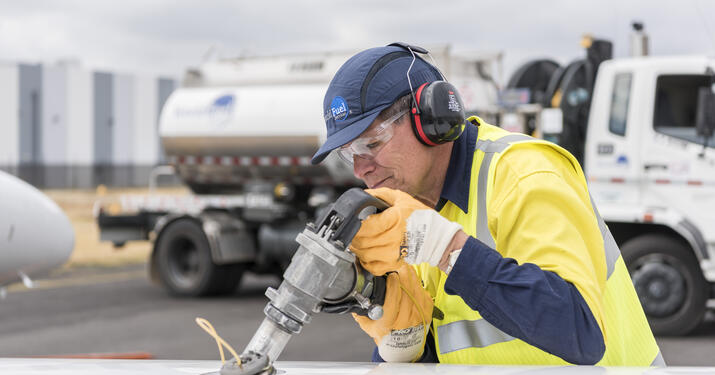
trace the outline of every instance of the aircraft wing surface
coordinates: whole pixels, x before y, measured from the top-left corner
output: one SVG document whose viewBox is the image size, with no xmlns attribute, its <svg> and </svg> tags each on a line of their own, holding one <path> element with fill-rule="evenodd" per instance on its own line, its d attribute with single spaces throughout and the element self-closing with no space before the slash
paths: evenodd
<svg viewBox="0 0 715 375">
<path fill-rule="evenodd" d="M 280 362 L 275 363 L 276 375 L 323 375 L 327 374 L 342 375 L 449 375 L 454 374 L 473 375 L 477 374 L 490 375 L 544 375 L 548 374 L 565 375 L 646 375 L 668 375 L 715 374 L 715 367 L 690 367 L 638 368 L 578 366 L 551 367 L 529 366 L 481 366 L 426 364 L 385 364 L 345 362 Z M 221 361 L 159 360 L 118 360 L 96 359 L 46 359 L 24 358 L 0 358 L 0 374 L 29 375 L 86 375 L 145 374 L 158 375 L 217 374 L 221 366 Z"/>
</svg>

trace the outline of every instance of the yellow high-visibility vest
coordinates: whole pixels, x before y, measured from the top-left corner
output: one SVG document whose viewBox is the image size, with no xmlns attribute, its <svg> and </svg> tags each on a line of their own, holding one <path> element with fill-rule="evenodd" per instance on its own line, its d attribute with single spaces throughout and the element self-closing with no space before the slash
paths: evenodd
<svg viewBox="0 0 715 375">
<path fill-rule="evenodd" d="M 452 202 L 448 202 L 439 212 L 444 218 L 460 223 L 467 234 L 476 238 L 506 257 L 514 258 L 519 264 L 526 262 L 535 263 L 544 270 L 552 271 L 576 286 L 591 310 L 602 331 L 605 344 L 605 354 L 596 365 L 611 366 L 646 366 L 665 365 L 644 313 L 617 245 L 590 198 L 585 177 L 576 159 L 564 149 L 552 143 L 507 131 L 485 123 L 473 116 L 470 121 L 480 125 L 472 164 L 468 212 L 464 212 Z M 559 365 L 568 364 L 564 360 L 503 332 L 482 318 L 479 312 L 472 310 L 458 295 L 449 295 L 443 290 L 447 276 L 437 268 L 425 263 L 415 266 L 427 290 L 435 299 L 435 306 L 444 313 L 443 319 L 433 319 L 433 331 L 437 355 L 441 363 L 476 364 L 532 364 Z M 537 217 L 516 203 L 508 207 L 493 199 L 506 195 L 492 190 L 505 188 L 503 178 L 510 173 L 499 162 L 508 151 L 536 149 L 538 153 L 512 152 L 508 158 L 510 163 L 533 165 L 538 162 L 533 156 L 542 153 L 548 154 L 564 167 L 567 189 L 552 198 L 581 208 L 586 214 L 571 217 L 563 216 L 562 223 L 547 223 L 548 227 L 539 227 L 538 220 L 529 221 L 533 229 L 520 227 L 520 233 L 504 234 L 506 222 Z M 574 225 L 587 228 L 577 236 L 557 237 L 565 250 L 560 253 L 547 248 L 552 245 L 550 236 L 538 243 L 549 228 L 566 228 Z M 581 249 L 583 254 L 567 254 L 570 249 Z M 532 156 L 520 161 L 520 155 Z"/>
</svg>

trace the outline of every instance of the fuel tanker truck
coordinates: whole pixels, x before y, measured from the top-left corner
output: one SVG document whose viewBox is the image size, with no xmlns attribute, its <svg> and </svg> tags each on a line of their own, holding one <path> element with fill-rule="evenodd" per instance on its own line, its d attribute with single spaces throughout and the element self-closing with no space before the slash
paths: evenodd
<svg viewBox="0 0 715 375">
<path fill-rule="evenodd" d="M 198 296 L 230 293 L 235 290 L 244 272 L 282 275 L 299 245 L 294 241 L 299 232 L 344 191 L 361 183 L 353 177 L 351 169 L 332 155 L 319 165 L 311 165 L 310 160 L 324 140 L 325 134 L 322 112 L 323 97 L 329 81 L 337 70 L 355 51 L 336 52 L 262 57 L 253 56 L 211 61 L 187 71 L 182 86 L 169 97 L 160 115 L 159 131 L 161 146 L 169 165 L 157 166 L 156 173 L 174 173 L 193 193 L 179 196 L 152 194 L 122 196 L 118 203 L 97 202 L 95 209 L 101 240 L 120 246 L 129 241 L 154 241 L 150 261 L 150 276 L 174 296 Z M 500 71 L 501 57 L 499 53 L 454 53 L 448 45 L 431 48 L 432 55 L 447 77 L 462 93 L 466 111 L 472 114 L 494 112 L 497 90 L 492 76 Z"/>
</svg>

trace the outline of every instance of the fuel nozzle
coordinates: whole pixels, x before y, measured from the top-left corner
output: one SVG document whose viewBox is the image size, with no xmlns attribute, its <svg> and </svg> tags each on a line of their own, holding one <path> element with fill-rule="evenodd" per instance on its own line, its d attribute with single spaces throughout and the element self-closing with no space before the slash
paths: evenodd
<svg viewBox="0 0 715 375">
<path fill-rule="evenodd" d="M 269 374 L 273 363 L 284 349 L 292 335 L 299 333 L 304 325 L 310 322 L 312 315 L 321 311 L 336 313 L 356 312 L 377 319 L 381 318 L 385 283 L 357 266 L 355 255 L 346 249 L 359 229 L 364 218 L 388 207 L 386 203 L 357 188 L 353 188 L 341 195 L 315 224 L 309 224 L 296 238 L 299 246 L 283 276 L 283 280 L 278 289 L 268 288 L 265 295 L 270 299 L 264 310 L 265 318 L 242 354 L 222 367 L 221 375 L 250 374 Z M 244 363 L 261 364 L 256 366 L 243 366 Z"/>
</svg>

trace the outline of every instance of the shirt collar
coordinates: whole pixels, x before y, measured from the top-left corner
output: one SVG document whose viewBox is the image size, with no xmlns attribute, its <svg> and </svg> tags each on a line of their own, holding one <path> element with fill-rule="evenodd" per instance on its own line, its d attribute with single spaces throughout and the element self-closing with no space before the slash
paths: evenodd
<svg viewBox="0 0 715 375">
<path fill-rule="evenodd" d="M 456 141 L 454 141 L 449 163 L 442 191 L 440 195 L 440 200 L 435 208 L 438 212 L 443 208 L 447 201 L 450 201 L 460 208 L 464 213 L 468 213 L 468 207 L 471 176 L 471 172 L 478 133 L 478 127 L 468 120 L 464 132 Z"/>
</svg>

